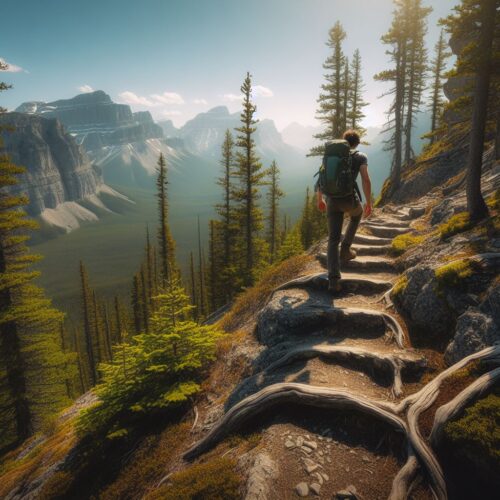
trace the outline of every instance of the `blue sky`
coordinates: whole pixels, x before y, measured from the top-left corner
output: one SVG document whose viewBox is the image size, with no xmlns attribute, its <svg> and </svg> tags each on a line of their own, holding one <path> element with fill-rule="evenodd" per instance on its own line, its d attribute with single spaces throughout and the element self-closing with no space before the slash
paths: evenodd
<svg viewBox="0 0 500 500">
<path fill-rule="evenodd" d="M 329 28 L 339 19 L 347 33 L 345 52 L 350 55 L 356 47 L 361 51 L 366 92 L 365 98 L 368 102 L 366 125 L 383 124 L 386 101 L 376 98 L 385 91 L 383 84 L 373 81 L 373 74 L 387 67 L 387 56 L 379 38 L 391 24 L 392 0 L 102 0 L 1 0 L 2 22 L 0 56 L 19 71 L 2 74 L 3 80 L 13 84 L 15 88 L 0 95 L 0 104 L 10 109 L 27 100 L 47 101 L 75 96 L 82 89 L 103 89 L 117 102 L 128 102 L 134 110 L 150 110 L 156 119 L 173 119 L 178 126 L 202 111 L 223 103 L 235 112 L 238 108 L 239 87 L 248 69 L 253 74 L 259 118 L 272 118 L 280 129 L 293 121 L 305 124 L 315 124 L 316 100 L 323 77 L 322 63 L 329 53 L 325 43 Z M 438 35 L 437 20 L 448 13 L 459 0 L 424 1 L 435 9 L 429 18 L 428 46 L 431 52 Z"/>
</svg>

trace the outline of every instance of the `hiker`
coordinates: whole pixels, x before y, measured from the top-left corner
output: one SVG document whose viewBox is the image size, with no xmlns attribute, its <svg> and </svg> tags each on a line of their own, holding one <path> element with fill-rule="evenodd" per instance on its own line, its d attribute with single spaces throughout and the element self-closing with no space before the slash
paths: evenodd
<svg viewBox="0 0 500 500">
<path fill-rule="evenodd" d="M 318 210 L 327 212 L 329 238 L 328 239 L 327 262 L 329 284 L 327 289 L 332 292 L 337 292 L 341 291 L 340 277 L 340 264 L 356 258 L 356 251 L 350 248 L 363 213 L 366 218 L 372 213 L 371 198 L 371 182 L 369 177 L 367 156 L 356 149 L 360 142 L 360 135 L 354 130 L 347 130 L 343 136 L 343 140 L 335 140 L 325 145 L 325 153 L 316 186 Z M 348 214 L 350 219 L 339 250 L 344 214 Z M 361 175 L 363 192 L 366 201 L 363 209 L 361 204 L 362 198 L 356 179 L 359 173 Z M 326 195 L 326 204 L 322 196 Z"/>
</svg>

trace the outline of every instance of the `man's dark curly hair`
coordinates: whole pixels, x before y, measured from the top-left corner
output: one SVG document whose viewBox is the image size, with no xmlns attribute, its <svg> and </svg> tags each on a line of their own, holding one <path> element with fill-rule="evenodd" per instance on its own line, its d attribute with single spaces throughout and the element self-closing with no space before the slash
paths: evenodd
<svg viewBox="0 0 500 500">
<path fill-rule="evenodd" d="M 343 134 L 343 139 L 347 141 L 350 145 L 352 149 L 360 144 L 360 136 L 359 134 L 356 130 L 350 129 Z"/>
</svg>

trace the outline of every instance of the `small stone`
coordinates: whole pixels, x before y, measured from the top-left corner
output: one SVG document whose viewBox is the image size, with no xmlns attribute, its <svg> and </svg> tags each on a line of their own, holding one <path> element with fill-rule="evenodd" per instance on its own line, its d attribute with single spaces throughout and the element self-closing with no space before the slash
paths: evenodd
<svg viewBox="0 0 500 500">
<path fill-rule="evenodd" d="M 313 451 L 310 447 L 303 445 L 302 447 L 301 445 L 301 450 L 302 450 L 308 454 L 309 454 Z"/>
<path fill-rule="evenodd" d="M 329 457 L 327 457 L 326 460 L 330 465 L 332 462 L 331 458 Z"/>
<path fill-rule="evenodd" d="M 305 437 L 305 439 L 310 440 L 311 439 L 309 434 L 307 434 L 303 437 Z"/>
<path fill-rule="evenodd" d="M 332 442 L 332 438 L 331 437 L 327 437 L 326 440 L 329 444 L 330 443 Z"/>
<path fill-rule="evenodd" d="M 311 466 L 315 465 L 315 463 L 312 459 L 305 457 L 303 457 L 302 460 L 305 466 Z"/>
<path fill-rule="evenodd" d="M 299 436 L 296 441 L 296 443 L 297 447 L 301 447 L 303 445 L 304 441 L 304 439 L 300 436 Z"/>
<path fill-rule="evenodd" d="M 321 486 L 319 483 L 313 482 L 310 486 L 310 490 L 316 495 L 318 495 L 320 494 Z"/>
<path fill-rule="evenodd" d="M 295 490 L 300 497 L 306 497 L 309 493 L 309 487 L 307 483 L 303 482 L 300 483 L 295 486 Z"/>
<path fill-rule="evenodd" d="M 319 464 L 313 464 L 315 465 L 306 466 L 306 472 L 309 474 L 311 474 L 316 471 L 321 467 Z"/>
<path fill-rule="evenodd" d="M 322 456 L 324 455 L 323 451 L 319 450 L 318 453 L 321 457 Z"/>
<path fill-rule="evenodd" d="M 366 462 L 371 462 L 371 459 L 367 456 L 366 455 L 362 457 L 363 462 L 368 463 Z"/>
<path fill-rule="evenodd" d="M 308 447 L 315 450 L 317 447 L 318 446 L 316 442 L 314 441 L 304 441 L 304 443 L 303 444 Z"/>
<path fill-rule="evenodd" d="M 322 472 L 319 474 L 323 477 L 324 481 L 328 481 L 329 479 L 329 477 L 327 473 L 323 472 Z"/>
<path fill-rule="evenodd" d="M 324 481 L 323 477 L 320 472 L 316 472 L 311 475 L 315 478 L 316 478 L 317 482 L 321 485 L 325 482 Z"/>
<path fill-rule="evenodd" d="M 325 462 L 325 459 L 322 457 L 318 457 L 318 460 L 323 466 Z"/>
<path fill-rule="evenodd" d="M 346 472 L 350 472 L 350 467 L 348 466 L 346 466 L 345 469 Z"/>
</svg>

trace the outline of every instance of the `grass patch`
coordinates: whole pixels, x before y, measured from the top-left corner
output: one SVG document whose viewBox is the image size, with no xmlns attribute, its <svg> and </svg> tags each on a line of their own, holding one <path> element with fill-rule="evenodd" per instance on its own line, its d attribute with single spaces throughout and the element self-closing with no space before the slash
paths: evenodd
<svg viewBox="0 0 500 500">
<path fill-rule="evenodd" d="M 226 331 L 232 331 L 242 326 L 259 310 L 263 307 L 276 287 L 298 276 L 313 259 L 311 256 L 302 254 L 290 258 L 269 268 L 263 275 L 261 279 L 253 287 L 246 290 L 239 295 L 230 311 L 225 315 L 217 325 Z"/>
<path fill-rule="evenodd" d="M 472 228 L 474 224 L 470 221 L 470 217 L 468 212 L 463 212 L 457 214 L 453 216 L 445 223 L 439 226 L 438 230 L 440 235 L 441 239 L 445 239 L 450 237 L 454 235 L 468 230 Z"/>
<path fill-rule="evenodd" d="M 148 500 L 193 500 L 197 499 L 228 500 L 241 498 L 240 491 L 243 479 L 241 475 L 236 472 L 236 468 L 237 464 L 235 460 L 227 458 L 216 458 L 207 462 L 194 465 L 186 469 L 171 476 L 169 483 L 150 493 L 146 498 Z"/>
<path fill-rule="evenodd" d="M 487 207 L 491 210 L 500 210 L 500 189 L 497 189 L 486 201 Z"/>
<path fill-rule="evenodd" d="M 464 415 L 457 420 L 448 423 L 445 427 L 445 436 L 453 447 L 453 453 L 457 454 L 473 467 L 481 472 L 484 477 L 496 477 L 500 468 L 500 392 L 497 388 L 496 392 L 477 402 L 466 410 Z"/>
<path fill-rule="evenodd" d="M 392 298 L 395 298 L 399 296 L 403 293 L 406 288 L 408 284 L 408 279 L 406 275 L 403 275 L 399 277 L 394 286 L 391 293 Z"/>
<path fill-rule="evenodd" d="M 457 260 L 440 267 L 435 270 L 435 274 L 439 289 L 459 287 L 463 285 L 464 281 L 473 274 L 474 270 L 469 259 L 464 259 L 460 260 Z"/>
<path fill-rule="evenodd" d="M 98 494 L 101 500 L 110 500 L 120 498 L 141 498 L 151 486 L 161 480 L 172 460 L 173 455 L 180 449 L 189 434 L 190 425 L 186 422 L 168 427 L 160 436 L 152 436 L 146 439 L 127 465 L 123 467 L 115 481 Z"/>
<path fill-rule="evenodd" d="M 406 234 L 398 235 L 392 240 L 391 247 L 391 252 L 395 255 L 401 255 L 406 252 L 410 248 L 419 244 L 425 240 L 425 235 L 413 235 L 408 233 Z"/>
</svg>

